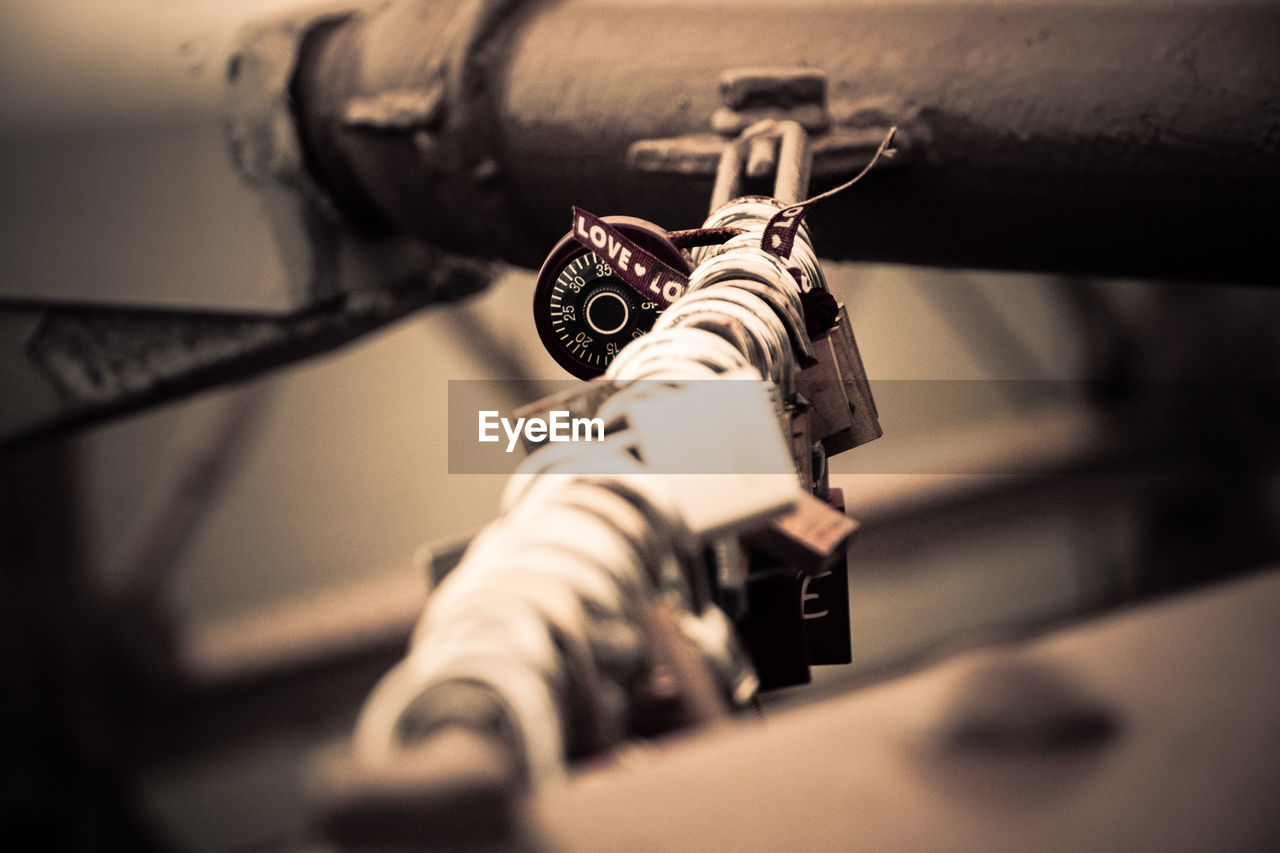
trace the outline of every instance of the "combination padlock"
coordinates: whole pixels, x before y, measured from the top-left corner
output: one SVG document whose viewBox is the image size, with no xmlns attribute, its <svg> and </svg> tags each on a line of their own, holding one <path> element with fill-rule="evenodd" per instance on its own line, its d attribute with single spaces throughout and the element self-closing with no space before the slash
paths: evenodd
<svg viewBox="0 0 1280 853">
<path fill-rule="evenodd" d="M 536 326 L 543 345 L 561 366 L 577 377 L 587 380 L 601 375 L 625 344 L 646 334 L 664 309 L 660 302 L 638 291 L 619 276 L 607 260 L 575 240 L 571 232 L 557 242 L 537 275 L 533 303 Z M 666 230 L 648 221 L 629 216 L 606 216 L 601 219 L 671 268 L 685 275 L 692 271 L 688 260 L 669 238 Z"/>
</svg>

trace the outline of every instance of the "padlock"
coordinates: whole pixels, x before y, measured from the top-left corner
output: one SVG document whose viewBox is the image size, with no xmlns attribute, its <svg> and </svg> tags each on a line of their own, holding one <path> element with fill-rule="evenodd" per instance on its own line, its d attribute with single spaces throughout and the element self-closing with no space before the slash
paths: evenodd
<svg viewBox="0 0 1280 853">
<path fill-rule="evenodd" d="M 570 232 L 555 245 L 539 271 L 533 297 L 535 323 L 544 348 L 570 373 L 585 380 L 599 375 L 625 345 L 647 333 L 662 310 L 660 301 L 639 292 L 622 279 L 610 262 L 618 259 L 606 257 L 580 244 Z M 670 241 L 664 228 L 634 217 L 612 216 L 600 220 L 675 271 L 685 275 L 692 269 L 685 255 Z"/>
<path fill-rule="evenodd" d="M 846 664 L 852 661 L 848 563 L 848 543 L 846 542 L 821 569 L 807 576 L 801 582 L 800 609 L 805 628 L 810 663 L 815 665 Z M 831 488 L 827 501 L 832 510 L 844 517 L 845 507 L 843 491 L 838 488 Z"/>
<path fill-rule="evenodd" d="M 571 419 L 585 418 L 589 419 L 594 418 L 601 403 L 616 391 L 616 386 L 608 380 L 595 379 L 562 392 L 547 396 L 517 409 L 514 414 L 516 418 L 540 418 L 545 421 L 549 420 L 551 411 L 567 411 Z M 526 451 L 530 453 L 547 442 L 545 438 L 541 441 L 533 441 L 525 430 L 522 434 L 522 442 Z"/>
<path fill-rule="evenodd" d="M 839 339 L 829 332 L 813 341 L 815 363 L 803 369 L 797 376 L 796 385 L 797 391 L 810 405 L 812 434 L 820 441 L 828 455 L 834 455 L 856 446 L 854 417 L 835 350 Z"/>
<path fill-rule="evenodd" d="M 792 400 L 784 405 L 785 416 L 789 429 L 790 445 L 793 461 L 803 489 L 811 494 L 815 487 L 813 458 L 813 438 L 811 428 L 811 406 L 798 395 L 793 395 Z"/>
<path fill-rule="evenodd" d="M 641 478 L 643 488 L 661 490 L 677 508 L 692 533 L 706 543 L 720 533 L 746 531 L 792 509 L 802 494 L 788 445 L 780 427 L 770 385 L 749 368 L 714 381 L 681 383 L 641 396 L 629 393 L 634 385 L 611 397 L 598 412 L 606 421 L 620 420 L 626 427 L 614 437 L 638 459 L 649 476 Z"/>
<path fill-rule="evenodd" d="M 840 304 L 836 322 L 826 334 L 813 341 L 813 347 L 816 363 L 802 370 L 797 379 L 797 390 L 813 407 L 813 430 L 830 456 L 879 438 L 882 433 L 875 404 L 845 307 Z"/>
<path fill-rule="evenodd" d="M 836 324 L 829 334 L 836 344 L 833 349 L 840 371 L 846 397 L 849 402 L 854 420 L 853 433 L 853 446 L 859 446 L 880 437 L 883 433 L 878 418 L 878 414 L 857 344 L 850 324 L 845 306 L 841 303 Z"/>
<path fill-rule="evenodd" d="M 809 683 L 811 679 L 806 628 L 799 606 L 803 584 L 800 575 L 792 569 L 759 552 L 750 551 L 750 568 L 747 585 L 746 615 L 735 624 L 755 667 L 762 691 Z"/>
<path fill-rule="evenodd" d="M 806 492 L 791 511 L 774 519 L 769 525 L 745 535 L 743 541 L 746 546 L 766 553 L 806 574 L 821 572 L 837 555 L 845 550 L 859 527 L 858 523 L 833 507 L 827 502 Z"/>
</svg>

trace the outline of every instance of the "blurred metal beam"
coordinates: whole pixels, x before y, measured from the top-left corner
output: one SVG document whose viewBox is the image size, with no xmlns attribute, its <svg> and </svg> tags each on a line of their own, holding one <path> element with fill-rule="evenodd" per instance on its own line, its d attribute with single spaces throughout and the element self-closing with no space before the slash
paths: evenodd
<svg viewBox="0 0 1280 853">
<path fill-rule="evenodd" d="M 493 264 L 439 255 L 431 274 L 424 279 L 355 293 L 306 312 L 281 317 L 243 314 L 176 312 L 97 308 L 0 308 L 0 318 L 9 318 L 30 337 L 5 352 L 3 384 L 24 391 L 18 398 L 24 405 L 0 410 L 0 446 L 74 426 L 87 424 L 220 385 L 253 377 L 269 369 L 336 348 L 427 305 L 454 300 L 482 289 L 494 276 Z"/>
<path fill-rule="evenodd" d="M 1009 851 L 1274 849 L 1280 840 L 1273 793 L 1280 780 L 1280 747 L 1275 738 L 1280 690 L 1272 649 L 1280 636 L 1280 572 L 1273 569 L 1248 579 L 1022 642 L 976 650 L 878 688 L 778 714 L 764 727 L 752 725 L 651 750 L 619 772 L 604 767 L 571 784 L 544 787 L 528 804 L 532 827 L 507 847 L 535 838 L 537 850 L 703 850 L 713 845 L 739 850 L 960 850 Z"/>
</svg>

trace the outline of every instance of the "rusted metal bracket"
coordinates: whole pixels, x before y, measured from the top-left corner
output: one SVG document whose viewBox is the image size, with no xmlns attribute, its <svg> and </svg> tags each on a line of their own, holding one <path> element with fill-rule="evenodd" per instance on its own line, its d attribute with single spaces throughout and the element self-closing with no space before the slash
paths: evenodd
<svg viewBox="0 0 1280 853">
<path fill-rule="evenodd" d="M 486 256 L 541 253 L 543 246 L 529 241 L 506 187 L 498 117 L 490 107 L 515 18 L 523 11 L 516 0 L 473 0 L 460 4 L 405 2 L 386 3 L 363 15 L 319 31 L 302 49 L 294 82 L 296 114 L 311 165 L 348 214 L 376 230 L 414 231 L 408 224 L 429 219 L 443 228 L 424 237 L 463 253 Z M 369 39 L 369 43 L 344 37 L 354 27 Z"/>
<path fill-rule="evenodd" d="M 868 163 L 891 126 L 905 124 L 909 119 L 905 109 L 891 119 L 883 103 L 857 105 L 844 103 L 835 117 L 828 106 L 828 78 L 824 71 L 801 67 L 757 68 L 753 67 L 724 71 L 719 78 L 720 105 L 710 117 L 711 131 L 666 138 L 638 140 L 629 147 L 626 156 L 627 167 L 642 172 L 706 177 L 716 175 L 722 155 L 731 140 L 752 124 L 765 119 L 791 120 L 800 124 L 809 134 L 808 147 L 812 155 L 811 176 L 822 178 L 835 178 L 854 174 Z M 775 172 L 779 151 L 774 139 L 762 137 L 752 141 L 746 164 L 746 177 L 760 180 Z M 906 151 L 910 145 L 909 132 L 899 132 L 896 137 L 898 147 Z M 893 162 L 901 166 L 902 157 Z"/>
</svg>

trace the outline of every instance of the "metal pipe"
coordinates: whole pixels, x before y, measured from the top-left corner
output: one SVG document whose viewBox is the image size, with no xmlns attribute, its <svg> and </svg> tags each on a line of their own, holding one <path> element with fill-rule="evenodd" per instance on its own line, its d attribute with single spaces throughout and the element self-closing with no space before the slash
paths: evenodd
<svg viewBox="0 0 1280 853">
<path fill-rule="evenodd" d="M 301 57 L 294 93 L 311 165 L 353 215 L 457 249 L 534 266 L 568 223 L 570 205 L 649 218 L 673 229 L 696 225 L 706 208 L 714 176 L 643 173 L 626 166 L 627 147 L 640 140 L 710 133 L 721 72 L 756 65 L 809 67 L 827 73 L 832 126 L 854 131 L 900 125 L 898 164 L 818 207 L 811 221 L 819 251 L 830 258 L 1208 280 L 1275 281 L 1279 267 L 1270 248 L 1280 201 L 1280 4 L 1258 0 L 1236 4 L 1133 3 L 900 0 L 827 5 L 816 2 L 662 5 L 637 2 L 473 2 L 460 8 L 418 0 L 399 0 L 317 31 Z M 815 170 L 815 191 L 838 181 Z"/>
</svg>

